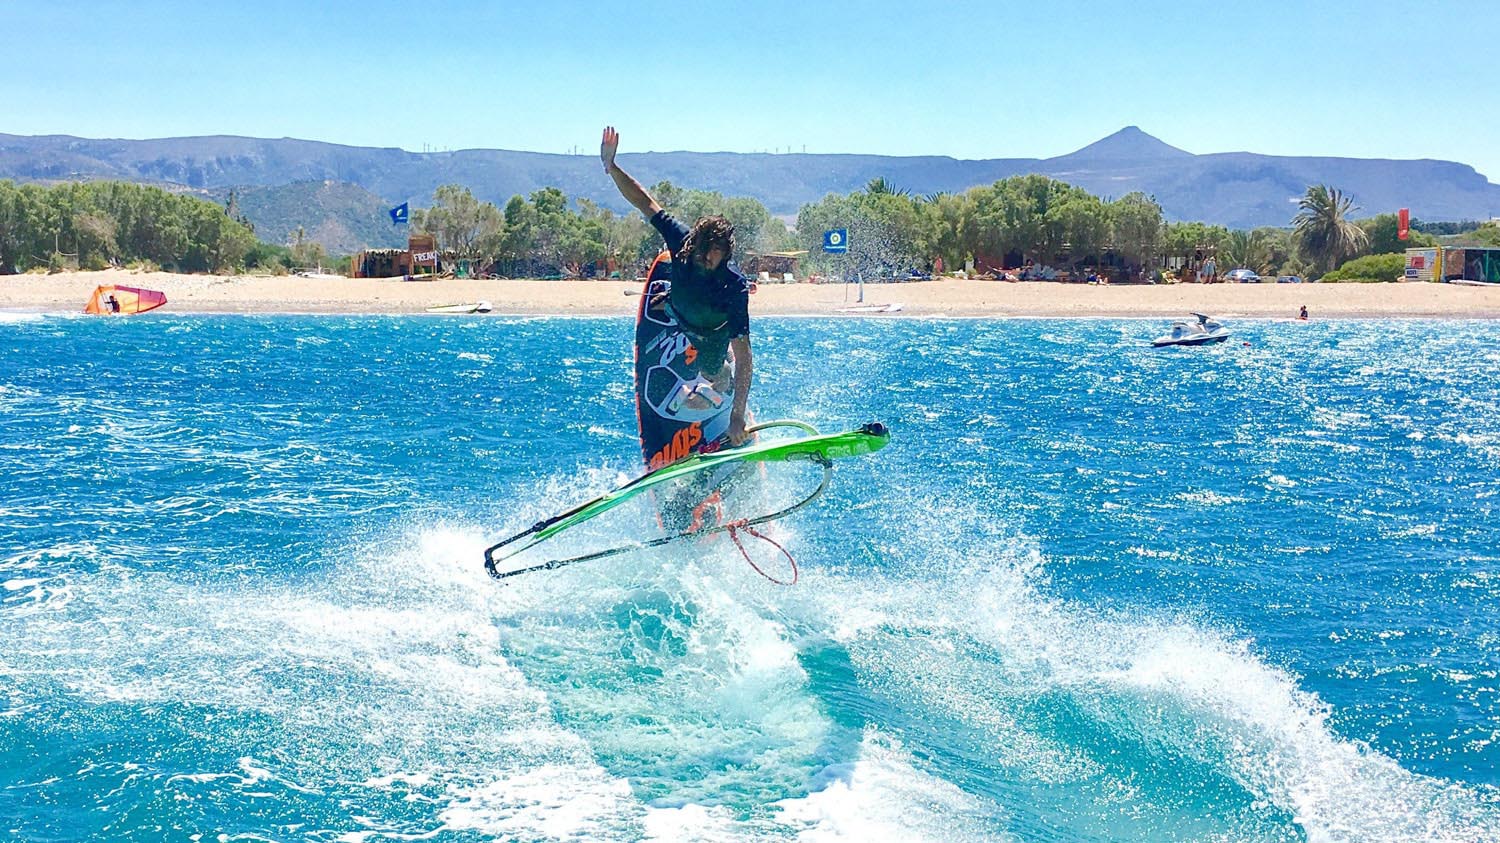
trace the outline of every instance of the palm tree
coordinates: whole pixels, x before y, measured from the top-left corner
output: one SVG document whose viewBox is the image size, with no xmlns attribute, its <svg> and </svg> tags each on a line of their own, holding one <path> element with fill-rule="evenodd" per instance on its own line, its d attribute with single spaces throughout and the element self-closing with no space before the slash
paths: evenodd
<svg viewBox="0 0 1500 843">
<path fill-rule="evenodd" d="M 1357 254 L 1368 245 L 1368 234 L 1347 217 L 1353 208 L 1352 201 L 1335 188 L 1324 185 L 1316 185 L 1308 188 L 1306 195 L 1299 202 L 1300 211 L 1294 221 L 1297 237 L 1303 253 L 1320 271 L 1328 271 Z"/>
<path fill-rule="evenodd" d="M 1269 240 L 1268 234 L 1263 230 L 1246 231 L 1234 230 L 1221 242 L 1218 255 L 1225 268 L 1245 267 L 1259 274 L 1266 274 L 1272 267 L 1272 259 L 1273 245 Z"/>
<path fill-rule="evenodd" d="M 866 186 L 866 193 L 873 195 L 890 195 L 903 197 L 909 195 L 908 191 L 904 189 L 897 189 L 883 177 L 876 177 L 868 182 Z"/>
</svg>

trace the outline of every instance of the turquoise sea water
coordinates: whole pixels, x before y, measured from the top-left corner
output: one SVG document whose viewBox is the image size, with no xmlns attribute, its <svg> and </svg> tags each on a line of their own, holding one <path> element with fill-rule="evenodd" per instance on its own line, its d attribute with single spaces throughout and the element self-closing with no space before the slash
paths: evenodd
<svg viewBox="0 0 1500 843">
<path fill-rule="evenodd" d="M 725 542 L 669 547 L 497 584 L 482 572 L 481 548 L 637 473 L 627 319 L 148 316 L 129 319 L 5 316 L 0 327 L 0 838 L 24 840 L 442 840 L 665 839 L 1381 841 L 1500 840 L 1500 324 L 1459 322 L 1236 323 L 1232 342 L 1209 349 L 1151 350 L 1160 322 L 757 319 L 754 404 L 762 418 L 798 417 L 833 431 L 880 419 L 894 431 L 887 450 L 839 465 L 829 494 L 773 531 L 803 565 L 802 582 L 784 589 L 757 577 Z M 646 536 L 646 515 L 562 538 L 561 545 Z M 788 493 L 803 478 L 765 477 L 767 496 Z"/>
</svg>

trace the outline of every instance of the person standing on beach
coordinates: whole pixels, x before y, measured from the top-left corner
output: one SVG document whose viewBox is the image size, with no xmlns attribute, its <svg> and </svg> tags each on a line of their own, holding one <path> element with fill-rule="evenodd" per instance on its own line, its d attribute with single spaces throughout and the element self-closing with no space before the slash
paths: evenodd
<svg viewBox="0 0 1500 843">
<path fill-rule="evenodd" d="M 722 216 L 703 217 L 690 228 L 669 215 L 639 183 L 619 167 L 615 160 L 620 134 L 611 126 L 604 129 L 601 145 L 601 160 L 622 196 L 640 211 L 663 237 L 671 257 L 669 308 L 695 349 L 700 373 L 715 383 L 723 383 L 730 373 L 732 359 L 733 399 L 728 435 L 732 445 L 746 443 L 746 411 L 753 367 L 749 335 L 748 304 L 750 281 L 730 258 L 734 243 L 734 227 Z"/>
</svg>

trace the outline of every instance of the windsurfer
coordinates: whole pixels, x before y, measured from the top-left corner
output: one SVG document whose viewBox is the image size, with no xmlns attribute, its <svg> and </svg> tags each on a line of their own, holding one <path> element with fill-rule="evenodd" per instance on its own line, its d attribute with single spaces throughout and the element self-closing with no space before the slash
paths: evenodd
<svg viewBox="0 0 1500 843">
<path fill-rule="evenodd" d="M 689 228 L 665 212 L 657 201 L 615 162 L 620 136 L 613 127 L 605 127 L 601 144 L 601 156 L 606 174 L 610 175 L 623 197 L 644 215 L 663 237 L 672 258 L 669 306 L 682 330 L 692 342 L 700 372 L 717 384 L 730 377 L 729 353 L 732 349 L 733 403 L 728 432 L 729 442 L 738 446 L 749 439 L 745 431 L 747 400 L 752 378 L 752 362 L 748 317 L 749 280 L 732 260 L 734 228 L 723 216 L 704 217 Z"/>
</svg>

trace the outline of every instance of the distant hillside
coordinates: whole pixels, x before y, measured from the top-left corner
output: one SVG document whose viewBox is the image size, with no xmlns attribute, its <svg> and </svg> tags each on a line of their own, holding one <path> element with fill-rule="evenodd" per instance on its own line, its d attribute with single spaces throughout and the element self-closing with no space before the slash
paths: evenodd
<svg viewBox="0 0 1500 843">
<path fill-rule="evenodd" d="M 1239 228 L 1288 225 L 1307 186 L 1323 182 L 1340 188 L 1368 215 L 1408 206 L 1419 220 L 1487 219 L 1500 214 L 1500 188 L 1466 165 L 1440 161 L 1267 156 L 1244 152 L 1197 155 L 1172 147 L 1132 126 L 1079 150 L 1049 159 L 960 160 L 946 157 L 668 152 L 621 154 L 621 164 L 646 185 L 665 179 L 682 186 L 758 198 L 776 215 L 790 215 L 828 194 L 853 192 L 877 176 L 910 193 L 958 192 L 1010 176 L 1040 172 L 1110 199 L 1138 190 L 1154 196 L 1170 220 L 1198 220 Z M 246 213 L 269 240 L 300 225 L 342 243 L 335 250 L 390 242 L 385 209 L 406 200 L 425 207 L 437 185 L 460 182 L 481 198 L 500 204 L 544 187 L 558 187 L 571 198 L 585 197 L 620 211 L 628 211 L 592 154 L 573 156 L 498 150 L 413 153 L 397 149 L 352 147 L 311 141 L 220 136 L 142 140 L 90 140 L 64 136 L 0 136 L 0 178 L 33 181 L 106 178 L 179 185 L 221 197 L 231 186 L 243 192 Z M 329 182 L 355 186 L 380 200 L 374 204 Z M 287 188 L 291 192 L 261 194 L 251 188 Z M 321 192 L 295 186 L 298 182 L 322 185 Z"/>
<path fill-rule="evenodd" d="M 357 185 L 332 181 L 299 181 L 287 185 L 220 188 L 204 191 L 207 196 L 222 205 L 233 189 L 239 209 L 255 226 L 257 236 L 264 241 L 289 245 L 297 228 L 302 226 L 309 240 L 319 242 L 333 254 L 348 254 L 367 247 L 405 247 L 407 230 L 393 224 L 388 216 L 389 202 Z"/>
</svg>

